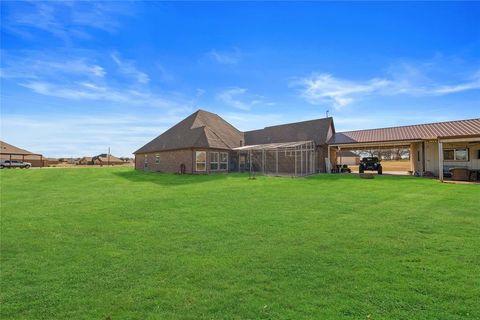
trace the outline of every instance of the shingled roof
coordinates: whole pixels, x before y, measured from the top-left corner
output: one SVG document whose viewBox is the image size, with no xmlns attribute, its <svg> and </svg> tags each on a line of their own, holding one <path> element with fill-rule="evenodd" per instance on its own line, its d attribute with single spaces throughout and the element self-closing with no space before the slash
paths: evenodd
<svg viewBox="0 0 480 320">
<path fill-rule="evenodd" d="M 38 155 L 40 154 L 35 154 L 31 152 L 17 147 L 7 143 L 3 141 L 0 141 L 0 154 L 4 154 L 23 155 Z"/>
<path fill-rule="evenodd" d="M 330 139 L 329 144 L 343 144 L 360 143 L 381 142 L 436 139 L 446 137 L 480 136 L 480 118 L 474 119 L 443 122 L 394 127 L 375 129 L 340 132 L 337 133 Z"/>
<path fill-rule="evenodd" d="M 238 130 L 216 114 L 202 110 L 198 110 L 171 128 L 133 153 L 144 153 L 168 150 L 191 148 L 207 148 L 230 149 L 240 146 L 240 141 L 244 139 L 243 133 Z"/>
<path fill-rule="evenodd" d="M 325 144 L 329 138 L 329 129 L 332 128 L 331 133 L 334 133 L 333 119 L 330 117 L 326 118 L 293 123 L 266 127 L 262 129 L 245 132 L 245 144 L 248 145 L 267 144 L 272 143 L 291 142 L 313 140 L 318 145 Z"/>
</svg>

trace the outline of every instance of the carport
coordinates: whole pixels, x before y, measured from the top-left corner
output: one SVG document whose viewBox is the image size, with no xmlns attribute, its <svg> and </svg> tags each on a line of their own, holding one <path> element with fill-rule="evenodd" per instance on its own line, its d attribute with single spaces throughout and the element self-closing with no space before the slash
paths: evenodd
<svg viewBox="0 0 480 320">
<path fill-rule="evenodd" d="M 404 148 L 408 148 L 410 155 L 410 163 L 411 171 L 417 175 L 421 176 L 425 175 L 438 177 L 443 182 L 444 176 L 449 175 L 452 169 L 461 169 L 466 172 L 477 173 L 477 178 L 480 167 L 480 119 L 465 120 L 444 122 L 366 130 L 349 131 L 335 133 L 328 142 L 328 149 L 326 161 L 327 167 L 327 172 L 331 172 L 332 166 L 341 163 L 341 159 L 336 156 L 337 152 L 343 150 L 352 150 Z"/>
<path fill-rule="evenodd" d="M 421 140 L 415 140 L 411 141 L 384 142 L 368 143 L 341 143 L 329 145 L 327 156 L 327 158 L 331 160 L 325 162 L 332 167 L 327 168 L 327 172 L 331 172 L 331 169 L 336 165 L 343 165 L 342 158 L 342 151 L 351 151 L 374 150 L 401 149 L 408 149 L 409 151 L 410 171 L 415 172 L 417 168 L 415 163 L 415 159 L 417 160 L 424 161 L 421 153 L 417 153 L 416 158 L 414 154 L 417 149 L 417 143 L 421 143 Z"/>
<path fill-rule="evenodd" d="M 31 163 L 35 167 L 44 167 L 46 161 L 41 154 L 36 154 L 26 150 L 17 147 L 7 143 L 3 141 L 0 141 L 0 158 L 3 160 L 21 160 L 22 162 L 26 161 Z"/>
</svg>

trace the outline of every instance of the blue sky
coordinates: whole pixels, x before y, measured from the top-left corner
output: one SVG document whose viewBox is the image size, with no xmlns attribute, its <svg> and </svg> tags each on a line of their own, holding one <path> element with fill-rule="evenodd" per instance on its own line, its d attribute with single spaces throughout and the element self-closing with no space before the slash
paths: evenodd
<svg viewBox="0 0 480 320">
<path fill-rule="evenodd" d="M 242 130 L 255 129 L 270 125 L 323 117 L 329 109 L 338 131 L 480 117 L 480 3 L 442 2 L 405 3 L 271 2 L 16 2 L 2 1 L 1 50 L 1 139 L 10 143 L 49 156 L 79 156 L 103 153 L 110 147 L 114 155 L 126 156 L 186 116 L 200 108 L 217 113 Z"/>
</svg>

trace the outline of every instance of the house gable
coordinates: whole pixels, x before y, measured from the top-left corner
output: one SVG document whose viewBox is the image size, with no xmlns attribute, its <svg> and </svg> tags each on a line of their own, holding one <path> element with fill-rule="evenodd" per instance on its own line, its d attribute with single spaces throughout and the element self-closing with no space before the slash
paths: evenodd
<svg viewBox="0 0 480 320">
<path fill-rule="evenodd" d="M 203 110 L 197 111 L 157 137 L 135 152 L 135 154 L 141 153 L 192 148 L 213 148 L 230 149 L 239 146 L 244 134 L 217 115 Z"/>
</svg>

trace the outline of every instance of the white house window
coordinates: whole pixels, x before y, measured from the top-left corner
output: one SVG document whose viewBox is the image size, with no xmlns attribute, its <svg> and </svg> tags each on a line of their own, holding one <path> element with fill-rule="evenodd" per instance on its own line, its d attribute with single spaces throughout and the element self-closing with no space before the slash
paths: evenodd
<svg viewBox="0 0 480 320">
<path fill-rule="evenodd" d="M 228 153 L 226 152 L 221 152 L 220 155 L 220 170 L 227 170 L 228 168 Z"/>
<path fill-rule="evenodd" d="M 145 154 L 144 159 L 144 163 L 147 164 L 148 162 L 148 156 L 149 155 Z"/>
<path fill-rule="evenodd" d="M 206 171 L 206 151 L 196 151 L 196 171 Z"/>
<path fill-rule="evenodd" d="M 464 148 L 462 149 L 455 149 L 455 159 L 459 161 L 468 161 L 468 149 Z"/>
<path fill-rule="evenodd" d="M 469 161 L 469 157 L 468 156 L 469 152 L 468 148 L 460 148 L 456 149 L 445 149 L 443 154 L 444 158 L 444 161 Z"/>
<path fill-rule="evenodd" d="M 155 163 L 158 164 L 160 163 L 160 154 L 157 153 L 155 156 Z"/>
<path fill-rule="evenodd" d="M 210 170 L 218 170 L 219 166 L 219 153 L 217 152 L 211 152 L 209 153 L 210 157 Z"/>
</svg>

